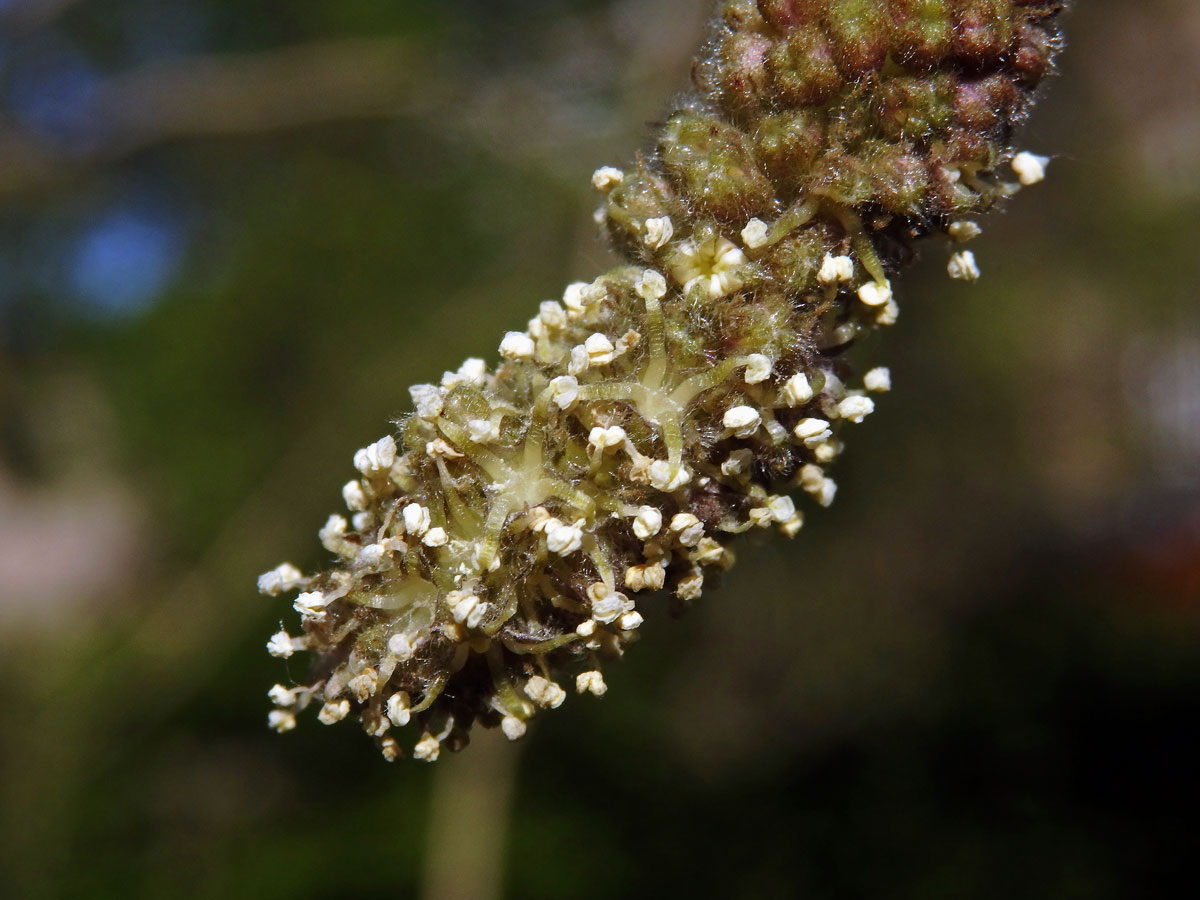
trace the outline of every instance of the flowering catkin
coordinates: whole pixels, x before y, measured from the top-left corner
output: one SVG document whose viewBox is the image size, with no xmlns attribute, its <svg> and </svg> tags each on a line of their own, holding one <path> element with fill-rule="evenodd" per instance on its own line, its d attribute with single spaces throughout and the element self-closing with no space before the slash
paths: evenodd
<svg viewBox="0 0 1200 900">
<path fill-rule="evenodd" d="M 319 533 L 334 565 L 308 577 L 287 563 L 259 578 L 259 588 L 270 596 L 294 591 L 303 631 L 272 635 L 267 650 L 281 658 L 303 650 L 315 654 L 310 684 L 272 688 L 271 727 L 287 732 L 303 708 L 316 704 L 321 723 L 355 716 L 390 760 L 402 753 L 392 729 L 416 722 L 415 757 L 435 760 L 442 745 L 461 748 L 476 720 L 517 739 L 537 709 L 557 707 L 567 696 L 560 680 L 599 697 L 606 689 L 600 663 L 620 656 L 642 623 L 639 600 L 664 589 L 683 607 L 700 596 L 707 578 L 731 565 L 730 538 L 755 528 L 795 535 L 804 520 L 790 492 L 827 507 L 837 491 L 826 470 L 841 450 L 841 430 L 873 411 L 873 394 L 890 389 L 888 370 L 875 367 L 856 383 L 841 356 L 862 332 L 896 321 L 899 309 L 887 274 L 910 258 L 915 240 L 938 232 L 963 242 L 980 231 L 969 218 L 1042 176 L 1047 159 L 1011 149 L 1010 134 L 1053 62 L 1061 3 L 998 0 L 724 0 L 693 70 L 694 92 L 673 107 L 652 150 L 626 169 L 600 168 L 592 183 L 604 198 L 599 217 L 626 263 L 543 304 L 525 329 L 502 337 L 496 366 L 472 358 L 439 382 L 410 388 L 415 411 L 390 434 L 354 454 L 357 476 L 342 489 L 351 518 L 334 514 Z M 974 254 L 960 250 L 948 262 L 952 278 L 979 278 Z"/>
</svg>

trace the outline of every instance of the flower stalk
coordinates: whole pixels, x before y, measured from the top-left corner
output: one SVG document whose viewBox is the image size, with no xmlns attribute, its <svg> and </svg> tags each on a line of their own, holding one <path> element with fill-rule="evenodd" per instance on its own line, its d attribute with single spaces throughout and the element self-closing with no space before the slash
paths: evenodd
<svg viewBox="0 0 1200 900">
<path fill-rule="evenodd" d="M 676 610 L 688 607 L 733 560 L 730 541 L 743 531 L 774 530 L 792 538 L 803 527 L 803 503 L 829 506 L 837 491 L 827 469 L 842 451 L 844 430 L 868 417 L 891 378 L 883 367 L 855 377 L 844 353 L 864 333 L 895 322 L 900 311 L 890 278 L 922 239 L 939 234 L 958 244 L 980 232 L 972 217 L 1042 177 L 1047 159 L 1013 151 L 1011 135 L 1053 63 L 1061 2 L 992 0 L 724 0 L 693 68 L 694 92 L 676 104 L 657 133 L 654 149 L 624 169 L 604 167 L 591 180 L 602 201 L 597 217 L 625 262 L 590 282 L 573 284 L 499 344 L 497 365 L 473 358 L 438 382 L 412 387 L 413 414 L 353 458 L 357 476 L 342 489 L 349 516 L 333 515 L 319 533 L 333 565 L 309 576 L 286 564 L 261 577 L 260 590 L 272 596 L 294 591 L 301 633 L 278 632 L 267 645 L 272 655 L 315 654 L 310 683 L 272 689 L 271 726 L 290 731 L 303 708 L 316 705 L 321 723 L 355 717 L 390 761 L 403 752 L 396 731 L 416 723 L 413 756 L 428 760 L 465 745 L 476 721 L 518 739 L 535 712 L 560 706 L 568 691 L 604 695 L 603 667 L 634 642 L 649 596 L 667 590 Z M 947 266 L 952 278 L 979 278 L 974 254 L 958 249 Z"/>
</svg>

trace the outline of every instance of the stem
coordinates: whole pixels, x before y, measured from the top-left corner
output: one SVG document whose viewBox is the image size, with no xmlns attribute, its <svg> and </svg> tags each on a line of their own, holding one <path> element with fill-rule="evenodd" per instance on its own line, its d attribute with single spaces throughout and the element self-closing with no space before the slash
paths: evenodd
<svg viewBox="0 0 1200 900">
<path fill-rule="evenodd" d="M 498 900 L 503 894 L 504 862 L 519 753 L 517 747 L 494 730 L 476 730 L 471 753 L 453 755 L 439 761 L 434 774 L 421 900 Z"/>
</svg>

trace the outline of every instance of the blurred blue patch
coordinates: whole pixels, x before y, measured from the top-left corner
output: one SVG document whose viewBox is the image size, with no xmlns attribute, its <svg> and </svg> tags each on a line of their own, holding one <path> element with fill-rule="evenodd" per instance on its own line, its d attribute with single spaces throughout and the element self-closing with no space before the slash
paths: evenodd
<svg viewBox="0 0 1200 900">
<path fill-rule="evenodd" d="M 23 127 L 56 144 L 61 151 L 82 153 L 94 149 L 105 138 L 105 129 L 97 108 L 101 78 L 95 70 L 74 47 L 56 35 L 50 35 L 40 40 L 28 42 L 10 62 L 6 110 Z"/>
<path fill-rule="evenodd" d="M 165 215 L 120 207 L 96 222 L 79 237 L 68 264 L 69 289 L 89 313 L 104 317 L 130 315 L 145 309 L 159 297 L 178 269 L 185 249 L 185 236 L 180 222 Z"/>
</svg>

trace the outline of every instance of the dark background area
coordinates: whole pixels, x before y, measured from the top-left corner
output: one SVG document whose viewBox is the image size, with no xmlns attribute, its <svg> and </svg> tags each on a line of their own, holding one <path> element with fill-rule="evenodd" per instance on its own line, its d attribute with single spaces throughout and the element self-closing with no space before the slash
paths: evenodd
<svg viewBox="0 0 1200 900">
<path fill-rule="evenodd" d="M 682 620 L 651 608 L 640 645 L 609 671 L 604 700 L 574 697 L 511 749 L 482 734 L 461 757 L 387 765 L 353 727 L 322 728 L 310 718 L 282 738 L 266 729 L 267 689 L 292 667 L 262 651 L 288 604 L 255 594 L 254 576 L 286 558 L 309 569 L 323 562 L 314 531 L 339 504 L 352 453 L 408 408 L 407 387 L 493 349 L 545 299 L 610 263 L 592 223 L 591 171 L 630 159 L 672 93 L 682 89 L 708 6 L 703 0 L 368 2 L 364 0 L 0 0 L 0 714 L 0 894 L 22 898 L 740 898 L 1161 898 L 1194 880 L 1200 705 L 1200 344 L 1195 258 L 1200 236 L 1200 7 L 1188 0 L 1087 0 L 1066 19 L 1070 47 L 1020 144 L 1054 157 L 1047 182 L 1020 194 L 973 245 L 985 276 L 970 287 L 945 278 L 946 247 L 933 245 L 899 281 L 900 323 L 859 350 L 864 363 L 890 365 L 896 387 L 849 440 L 834 508 L 812 514 L 797 541 L 744 542 L 739 565 Z"/>
</svg>

